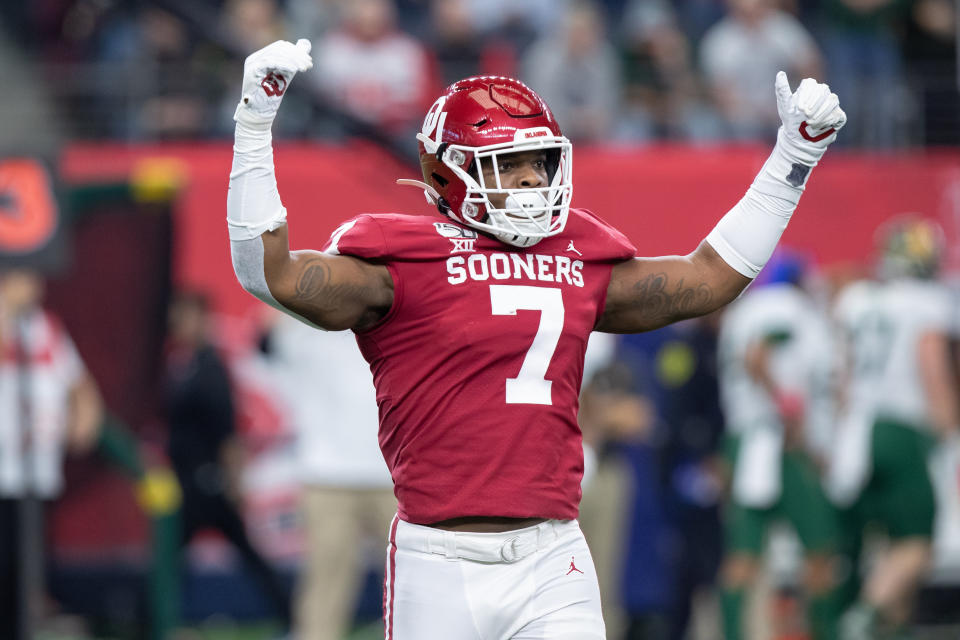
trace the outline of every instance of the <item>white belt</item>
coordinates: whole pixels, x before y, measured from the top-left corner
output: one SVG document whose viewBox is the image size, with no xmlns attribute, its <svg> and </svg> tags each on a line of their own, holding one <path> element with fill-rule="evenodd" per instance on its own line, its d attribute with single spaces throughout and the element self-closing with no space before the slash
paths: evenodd
<svg viewBox="0 0 960 640">
<path fill-rule="evenodd" d="M 533 526 L 511 531 L 491 533 L 455 532 L 409 523 L 398 518 L 395 542 L 397 548 L 445 556 L 449 559 L 462 559 L 488 563 L 514 563 L 553 543 L 567 530 L 579 526 L 574 520 L 565 521 L 549 520 Z"/>
</svg>

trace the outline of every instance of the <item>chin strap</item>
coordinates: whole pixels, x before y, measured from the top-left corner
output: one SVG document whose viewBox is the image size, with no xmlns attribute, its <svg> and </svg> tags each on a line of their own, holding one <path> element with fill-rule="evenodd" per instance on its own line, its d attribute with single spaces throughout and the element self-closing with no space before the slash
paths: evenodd
<svg viewBox="0 0 960 640">
<path fill-rule="evenodd" d="M 439 193 L 431 186 L 421 181 L 412 179 L 397 179 L 396 184 L 403 186 L 408 186 L 420 188 L 424 191 L 424 195 L 428 203 L 435 206 L 439 201 L 441 197 Z"/>
</svg>

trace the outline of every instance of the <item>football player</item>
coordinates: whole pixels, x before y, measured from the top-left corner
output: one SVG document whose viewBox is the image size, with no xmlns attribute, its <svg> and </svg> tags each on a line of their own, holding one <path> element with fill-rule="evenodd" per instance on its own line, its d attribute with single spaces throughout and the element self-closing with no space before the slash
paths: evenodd
<svg viewBox="0 0 960 640">
<path fill-rule="evenodd" d="M 235 149 L 227 206 L 234 269 L 243 287 L 262 300 L 325 330 L 352 330 L 373 373 L 380 413 L 379 443 L 394 481 L 399 507 L 389 531 L 384 601 L 386 638 L 605 638 L 597 581 L 590 553 L 577 523 L 583 458 L 577 408 L 585 348 L 590 331 L 639 332 L 710 312 L 734 299 L 764 266 L 796 206 L 812 170 L 847 119 L 828 86 L 806 78 L 793 93 L 784 74 L 777 74 L 774 91 L 783 122 L 773 152 L 748 191 L 690 255 L 640 259 L 628 239 L 590 211 L 572 208 L 572 149 L 545 102 L 524 83 L 504 77 L 471 77 L 449 86 L 429 110 L 418 139 L 424 182 L 406 181 L 421 187 L 440 215 L 366 214 L 351 219 L 337 228 L 322 251 L 289 251 L 287 220 L 274 177 L 271 126 L 287 86 L 297 72 L 311 68 L 309 41 L 273 43 L 246 59 L 241 99 L 236 111 Z"/>
<path fill-rule="evenodd" d="M 848 356 L 845 406 L 831 466 L 828 487 L 833 498 L 842 507 L 855 539 L 867 524 L 879 525 L 889 538 L 889 546 L 872 566 L 860 592 L 860 601 L 845 614 L 841 624 L 841 639 L 852 640 L 887 637 L 909 621 L 913 598 L 930 563 L 936 502 L 927 459 L 938 443 L 956 438 L 960 417 L 957 381 L 952 370 L 949 339 L 952 328 L 953 309 L 949 290 L 936 281 L 944 246 L 944 232 L 935 222 L 913 215 L 894 218 L 878 231 L 881 241 L 880 282 L 860 281 L 848 285 L 838 296 L 833 313 L 845 341 Z"/>
<path fill-rule="evenodd" d="M 755 285 L 728 309 L 723 318 L 719 340 L 719 358 L 721 393 L 727 429 L 727 453 L 733 469 L 730 501 L 726 510 L 726 555 L 721 577 L 725 640 L 744 638 L 743 619 L 747 591 L 756 581 L 770 524 L 779 520 L 789 522 L 805 551 L 801 583 L 813 640 L 833 640 L 840 605 L 835 578 L 838 537 L 835 511 L 822 488 L 819 463 L 824 456 L 824 434 L 830 434 L 833 414 L 830 388 L 833 358 L 826 317 L 802 287 L 805 267 L 803 258 L 783 252 L 766 266 L 764 286 Z"/>
</svg>

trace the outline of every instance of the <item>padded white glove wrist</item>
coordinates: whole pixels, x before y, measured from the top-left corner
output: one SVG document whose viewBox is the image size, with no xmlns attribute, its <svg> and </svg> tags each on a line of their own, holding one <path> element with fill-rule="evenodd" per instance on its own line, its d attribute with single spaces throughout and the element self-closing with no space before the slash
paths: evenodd
<svg viewBox="0 0 960 640">
<path fill-rule="evenodd" d="M 779 71 L 776 77 L 775 86 L 778 110 L 782 123 L 778 136 L 778 144 L 791 159 L 809 166 L 815 166 L 830 144 L 836 140 L 837 133 L 844 125 L 847 119 L 846 115 L 840 107 L 837 95 L 831 92 L 828 85 L 809 78 L 802 80 L 796 92 L 791 92 L 785 72 Z"/>
<path fill-rule="evenodd" d="M 839 100 L 827 85 L 806 77 L 795 92 L 791 92 L 785 72 L 781 71 L 776 75 L 775 88 L 778 110 L 782 123 L 778 131 L 776 146 L 764 167 L 758 175 L 753 185 L 760 193 L 789 200 L 796 205 L 812 168 L 816 166 L 830 144 L 835 141 L 839 130 L 846 122 L 846 115 L 839 106 Z"/>
<path fill-rule="evenodd" d="M 817 164 L 829 145 L 836 139 L 837 132 L 846 122 L 846 115 L 840 107 L 838 98 L 827 86 L 809 78 L 803 80 L 795 93 L 791 92 L 785 72 L 779 71 L 776 77 L 775 86 L 778 109 L 782 122 L 774 149 L 745 195 L 718 223 L 705 239 L 729 265 L 744 276 L 756 277 L 771 255 L 798 203 L 812 168 Z"/>
</svg>

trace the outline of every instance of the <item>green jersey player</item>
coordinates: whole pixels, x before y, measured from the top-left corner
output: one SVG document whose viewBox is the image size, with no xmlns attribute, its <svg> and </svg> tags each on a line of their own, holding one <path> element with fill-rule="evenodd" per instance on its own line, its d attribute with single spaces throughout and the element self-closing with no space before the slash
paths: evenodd
<svg viewBox="0 0 960 640">
<path fill-rule="evenodd" d="M 947 438 L 960 424 L 956 381 L 951 369 L 948 339 L 951 323 L 951 297 L 946 287 L 935 281 L 943 248 L 943 232 L 936 223 L 912 215 L 891 220 L 882 230 L 881 282 L 858 282 L 848 286 L 837 298 L 834 314 L 845 340 L 847 357 L 846 396 L 830 470 L 829 493 L 844 509 L 856 538 L 868 524 L 883 530 L 891 543 L 866 577 L 858 602 L 844 617 L 841 627 L 844 640 L 881 638 L 885 632 L 894 633 L 909 620 L 911 601 L 929 564 L 935 509 L 934 493 L 928 469 L 928 455 L 939 439 Z"/>
<path fill-rule="evenodd" d="M 835 513 L 822 488 L 817 460 L 822 458 L 822 434 L 829 431 L 831 415 L 829 386 L 832 366 L 826 317 L 797 285 L 802 270 L 796 258 L 784 257 L 772 265 L 774 283 L 752 290 L 730 308 L 720 333 L 720 384 L 728 433 L 729 457 L 733 465 L 732 493 L 726 519 L 726 556 L 722 573 L 722 602 L 727 640 L 744 638 L 742 619 L 746 591 L 756 579 L 766 534 L 772 521 L 787 521 L 796 532 L 805 551 L 803 583 L 812 635 L 817 640 L 834 637 L 838 607 L 834 602 L 834 554 L 837 542 Z"/>
<path fill-rule="evenodd" d="M 883 253 L 880 266 L 881 282 L 858 282 L 848 286 L 837 298 L 834 314 L 845 340 L 847 359 L 846 397 L 830 471 L 829 493 L 845 510 L 856 538 L 867 525 L 875 525 L 888 535 L 890 543 L 866 578 L 857 604 L 845 615 L 841 628 L 844 640 L 886 637 L 882 634 L 895 632 L 909 620 L 911 601 L 930 562 L 930 546 L 936 507 L 928 467 L 928 456 L 938 440 L 949 437 L 960 423 L 956 383 L 951 369 L 948 339 L 951 325 L 951 299 L 948 289 L 935 281 L 943 248 L 943 231 L 934 223 L 913 215 L 893 219 L 881 231 Z"/>
</svg>

